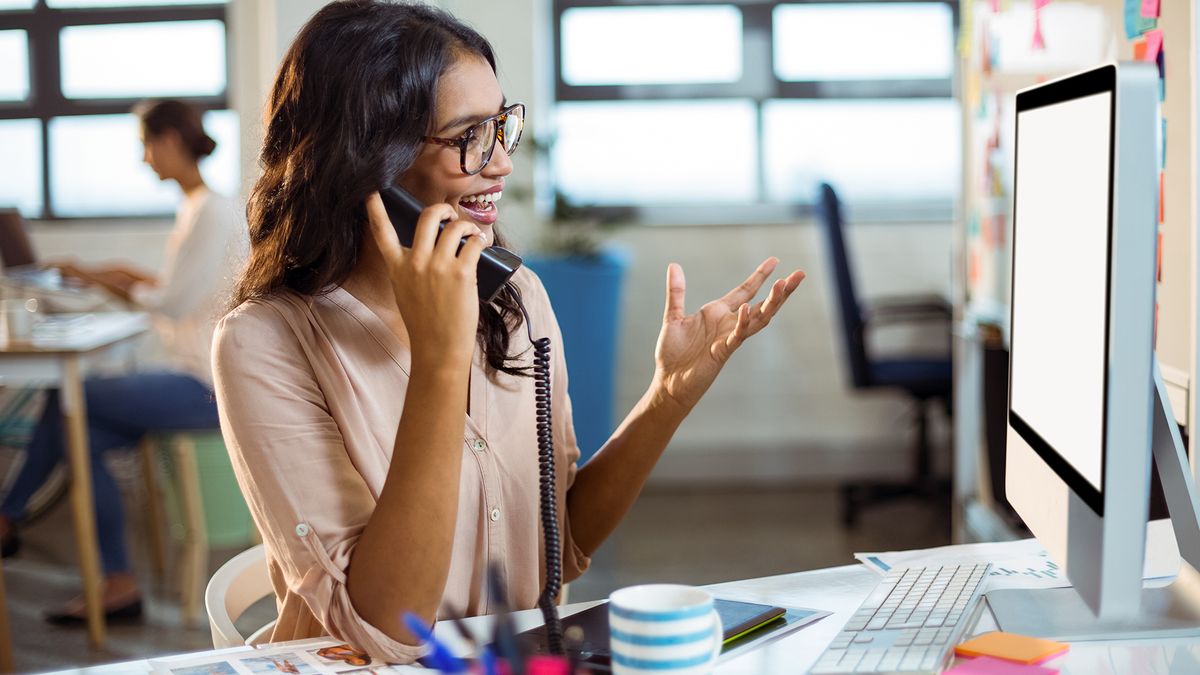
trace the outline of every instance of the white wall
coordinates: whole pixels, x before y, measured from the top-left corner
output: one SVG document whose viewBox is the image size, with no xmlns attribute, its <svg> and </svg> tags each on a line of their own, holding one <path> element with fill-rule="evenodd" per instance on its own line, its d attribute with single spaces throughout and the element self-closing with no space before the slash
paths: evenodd
<svg viewBox="0 0 1200 675">
<path fill-rule="evenodd" d="M 851 394 L 833 310 L 833 290 L 819 230 L 812 222 L 792 225 L 626 229 L 615 238 L 633 249 L 635 258 L 624 299 L 618 409 L 627 410 L 639 397 L 653 373 L 653 349 L 662 319 L 666 263 L 680 262 L 687 278 L 687 311 L 722 295 L 746 277 L 763 258 L 773 255 L 781 260 L 780 270 L 803 269 L 808 277 L 769 326 L 741 348 L 677 435 L 655 475 L 655 480 L 747 480 L 781 482 L 906 471 L 910 466 L 909 403 L 891 393 Z M 848 236 L 861 292 L 865 297 L 948 290 L 950 259 L 950 225 L 878 225 L 853 226 Z M 880 351 L 912 346 L 944 344 L 945 338 L 923 332 L 892 332 L 881 336 Z"/>
<path fill-rule="evenodd" d="M 828 275 L 816 226 L 807 223 L 790 226 L 692 227 L 635 227 L 618 230 L 614 240 L 633 249 L 634 261 L 626 287 L 618 377 L 619 415 L 637 400 L 652 375 L 654 345 L 661 320 L 666 263 L 681 262 L 688 279 L 688 310 L 723 294 L 770 254 L 781 258 L 783 267 L 804 269 L 810 275 L 772 325 L 742 349 L 677 436 L 653 477 L 657 481 L 728 480 L 783 481 L 902 471 L 908 469 L 908 406 L 902 397 L 892 394 L 851 395 L 834 330 Z M 321 4 L 321 0 L 232 0 L 230 14 L 233 54 L 232 103 L 243 120 L 243 185 L 253 182 L 262 105 L 279 59 L 295 31 Z M 501 82 L 509 98 L 531 105 L 530 133 L 551 113 L 548 41 L 548 0 L 506 0 L 502 3 L 444 0 L 440 4 L 480 30 L 494 43 L 499 59 Z M 849 234 L 863 296 L 949 290 L 950 224 L 858 224 Z M 127 258 L 153 268 L 160 266 L 168 222 L 139 222 L 131 225 L 37 223 L 34 229 L 35 243 L 44 255 L 73 255 L 85 260 Z M 530 202 L 505 199 L 505 229 L 521 246 L 536 241 L 540 226 Z M 533 186 L 531 153 L 519 153 L 510 185 Z M 938 344 L 935 336 L 905 333 L 885 335 L 884 349 L 906 344 Z"/>
</svg>

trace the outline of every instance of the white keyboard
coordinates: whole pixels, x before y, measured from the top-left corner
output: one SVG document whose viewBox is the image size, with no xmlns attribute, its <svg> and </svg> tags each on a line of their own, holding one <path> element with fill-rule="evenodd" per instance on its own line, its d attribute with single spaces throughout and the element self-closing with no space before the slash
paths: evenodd
<svg viewBox="0 0 1200 675">
<path fill-rule="evenodd" d="M 979 598 L 983 580 L 990 569 L 990 564 L 894 569 L 883 578 L 812 668 L 812 675 L 847 673 L 938 673 L 946 664 L 954 646 L 960 641 Z"/>
</svg>

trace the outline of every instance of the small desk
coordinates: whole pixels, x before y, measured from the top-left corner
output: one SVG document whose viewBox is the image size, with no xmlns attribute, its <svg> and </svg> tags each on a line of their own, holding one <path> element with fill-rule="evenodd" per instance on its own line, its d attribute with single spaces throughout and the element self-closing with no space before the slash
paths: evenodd
<svg viewBox="0 0 1200 675">
<path fill-rule="evenodd" d="M 0 342 L 0 385 L 47 385 L 59 388 L 66 435 L 66 452 L 71 471 L 71 494 L 74 525 L 87 613 L 88 641 L 95 647 L 103 646 L 105 639 L 105 626 L 101 602 L 101 581 L 95 525 L 85 403 L 83 391 L 83 372 L 87 364 L 141 335 L 150 328 L 147 314 L 132 312 L 102 312 L 92 314 L 87 323 L 52 339 L 17 342 Z"/>
<path fill-rule="evenodd" d="M 880 577 L 860 564 L 705 586 L 716 595 L 732 599 L 829 610 L 832 615 L 757 649 L 737 656 L 719 665 L 715 672 L 724 675 L 796 674 L 807 671 L 877 583 Z M 1073 644 L 1068 653 L 1047 663 L 1065 674 L 1122 675 L 1129 673 L 1200 673 L 1200 640 L 1175 639 L 1158 641 L 1134 640 Z M 142 660 L 59 672 L 98 675 L 152 672 L 148 660 Z M 535 609 L 514 613 L 517 630 L 525 630 L 541 623 L 540 611 Z M 438 637 L 453 645 L 463 646 L 453 627 L 440 623 L 436 630 Z M 484 634 L 490 621 L 487 617 L 475 617 L 466 620 L 477 633 Z M 995 628 L 990 612 L 984 611 L 975 632 L 987 632 Z M 596 601 L 563 606 L 561 614 L 566 615 L 594 606 Z M 429 673 L 433 671 L 413 668 L 414 673 Z"/>
</svg>

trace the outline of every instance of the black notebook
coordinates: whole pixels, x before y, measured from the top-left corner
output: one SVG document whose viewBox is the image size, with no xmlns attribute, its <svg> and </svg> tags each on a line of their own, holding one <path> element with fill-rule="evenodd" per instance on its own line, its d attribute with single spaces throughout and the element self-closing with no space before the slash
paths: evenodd
<svg viewBox="0 0 1200 675">
<path fill-rule="evenodd" d="M 725 650 L 733 643 L 741 643 L 743 639 L 753 639 L 755 632 L 786 623 L 784 608 L 754 603 L 718 599 L 714 599 L 714 606 L 722 621 Z M 607 665 L 609 661 L 609 632 L 607 603 L 602 603 L 588 609 L 563 618 L 562 622 L 564 633 L 573 627 L 582 629 L 583 638 L 581 644 L 570 646 L 580 660 L 594 664 Z M 544 627 L 538 627 L 517 635 L 529 651 L 536 653 L 545 653 L 546 647 Z"/>
</svg>

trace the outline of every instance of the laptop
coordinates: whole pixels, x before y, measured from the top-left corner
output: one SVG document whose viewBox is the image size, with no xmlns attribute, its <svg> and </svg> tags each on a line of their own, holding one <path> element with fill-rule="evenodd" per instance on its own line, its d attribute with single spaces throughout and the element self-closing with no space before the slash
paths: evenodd
<svg viewBox="0 0 1200 675">
<path fill-rule="evenodd" d="M 0 212 L 0 262 L 3 266 L 4 276 L 13 283 L 38 290 L 51 291 L 77 291 L 81 289 L 80 285 L 63 279 L 59 270 L 40 265 L 26 226 L 26 222 L 17 209 L 3 208 Z"/>
</svg>

